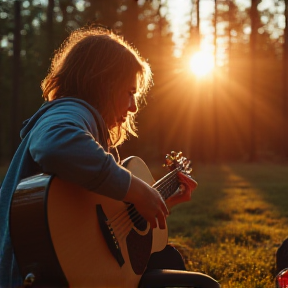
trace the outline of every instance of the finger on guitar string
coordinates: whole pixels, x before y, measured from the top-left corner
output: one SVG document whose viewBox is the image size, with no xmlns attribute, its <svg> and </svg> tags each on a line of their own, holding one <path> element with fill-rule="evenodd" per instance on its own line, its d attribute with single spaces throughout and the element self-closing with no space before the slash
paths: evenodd
<svg viewBox="0 0 288 288">
<path fill-rule="evenodd" d="M 192 192 L 198 185 L 198 183 L 192 178 L 186 175 L 181 172 L 177 172 L 179 173 L 177 174 L 179 183 L 183 184 L 184 185 L 186 189 L 190 189 Z"/>
<path fill-rule="evenodd" d="M 195 190 L 198 184 L 195 180 L 179 171 L 177 175 L 179 183 L 180 183 L 178 191 L 166 200 L 166 204 L 169 209 L 170 209 L 178 204 L 185 202 L 190 201 L 192 192 Z"/>
<path fill-rule="evenodd" d="M 166 225 L 166 218 L 169 213 L 168 209 L 165 203 L 157 190 L 153 188 L 136 176 L 132 175 L 131 182 L 129 189 L 125 197 L 124 197 L 123 201 L 133 203 L 135 207 L 138 212 L 144 219 L 150 223 L 151 228 L 155 228 L 158 226 L 157 223 L 158 221 L 160 229 L 165 229 Z"/>
</svg>

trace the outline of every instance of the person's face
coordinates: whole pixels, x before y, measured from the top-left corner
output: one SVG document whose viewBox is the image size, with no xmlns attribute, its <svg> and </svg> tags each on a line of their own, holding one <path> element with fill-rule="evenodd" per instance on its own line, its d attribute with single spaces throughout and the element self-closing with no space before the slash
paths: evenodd
<svg viewBox="0 0 288 288">
<path fill-rule="evenodd" d="M 115 121 L 116 125 L 120 125 L 125 122 L 127 117 L 129 113 L 135 113 L 137 112 L 137 108 L 135 98 L 136 89 L 137 85 L 137 80 L 135 75 L 135 78 L 130 80 L 126 82 L 120 90 L 117 96 L 116 100 L 117 105 L 116 110 Z"/>
</svg>

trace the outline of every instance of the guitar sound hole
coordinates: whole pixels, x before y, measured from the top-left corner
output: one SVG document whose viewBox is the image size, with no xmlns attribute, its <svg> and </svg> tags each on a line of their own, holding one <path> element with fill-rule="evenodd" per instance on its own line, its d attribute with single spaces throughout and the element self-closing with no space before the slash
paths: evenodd
<svg viewBox="0 0 288 288">
<path fill-rule="evenodd" d="M 147 227 L 147 222 L 138 212 L 135 208 L 133 204 L 130 204 L 128 207 L 127 211 L 130 218 L 136 228 L 141 231 L 145 231 Z"/>
</svg>

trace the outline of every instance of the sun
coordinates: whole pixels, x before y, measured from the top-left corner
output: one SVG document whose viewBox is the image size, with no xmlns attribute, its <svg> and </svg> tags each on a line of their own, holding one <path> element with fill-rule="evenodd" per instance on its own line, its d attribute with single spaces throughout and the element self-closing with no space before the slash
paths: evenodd
<svg viewBox="0 0 288 288">
<path fill-rule="evenodd" d="M 210 53 L 205 52 L 203 51 L 199 51 L 192 55 L 191 59 L 190 60 L 190 68 L 193 73 L 197 76 L 202 77 L 208 75 L 214 68 L 214 56 Z"/>
</svg>

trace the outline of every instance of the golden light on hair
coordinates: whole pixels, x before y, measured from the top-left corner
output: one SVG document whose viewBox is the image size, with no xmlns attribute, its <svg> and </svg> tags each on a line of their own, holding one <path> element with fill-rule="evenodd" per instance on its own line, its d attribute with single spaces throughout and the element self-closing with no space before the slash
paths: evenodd
<svg viewBox="0 0 288 288">
<path fill-rule="evenodd" d="M 192 56 L 190 60 L 190 68 L 191 70 L 196 76 L 201 77 L 205 76 L 211 72 L 214 68 L 214 58 L 213 54 L 207 52 L 201 51 L 199 51 L 192 55 Z"/>
</svg>

